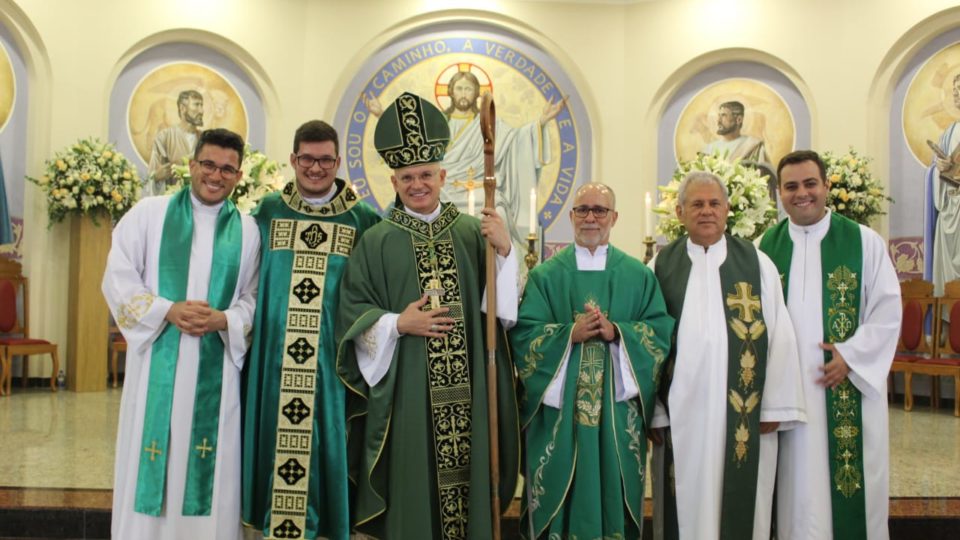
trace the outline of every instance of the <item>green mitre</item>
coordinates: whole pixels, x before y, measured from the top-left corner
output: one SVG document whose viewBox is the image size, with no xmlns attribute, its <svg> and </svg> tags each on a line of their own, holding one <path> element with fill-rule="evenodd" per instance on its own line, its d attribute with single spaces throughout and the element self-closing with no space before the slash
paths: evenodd
<svg viewBox="0 0 960 540">
<path fill-rule="evenodd" d="M 405 92 L 386 108 L 376 126 L 374 137 L 375 148 L 390 169 L 397 169 L 409 166 L 442 161 L 450 136 L 449 126 L 442 112 L 430 102 L 414 94 Z"/>
</svg>

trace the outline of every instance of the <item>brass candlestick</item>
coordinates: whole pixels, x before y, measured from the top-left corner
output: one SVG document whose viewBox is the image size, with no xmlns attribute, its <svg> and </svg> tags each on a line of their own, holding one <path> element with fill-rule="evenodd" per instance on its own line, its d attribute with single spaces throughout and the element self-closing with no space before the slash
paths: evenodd
<svg viewBox="0 0 960 540">
<path fill-rule="evenodd" d="M 532 232 L 527 236 L 527 252 L 525 256 L 525 263 L 528 269 L 528 271 L 533 269 L 539 261 L 539 257 L 536 250 L 538 237 L 536 233 Z"/>
<path fill-rule="evenodd" d="M 644 264 L 648 263 L 654 256 L 654 247 L 656 243 L 655 239 L 649 235 L 644 238 L 643 242 L 646 246 L 645 253 L 643 259 Z"/>
</svg>

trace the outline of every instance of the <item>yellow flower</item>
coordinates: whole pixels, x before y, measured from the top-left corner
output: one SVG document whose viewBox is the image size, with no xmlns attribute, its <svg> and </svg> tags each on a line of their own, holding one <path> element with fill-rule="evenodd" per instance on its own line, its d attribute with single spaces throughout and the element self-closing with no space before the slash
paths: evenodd
<svg viewBox="0 0 960 540">
<path fill-rule="evenodd" d="M 845 202 L 848 202 L 850 198 L 850 194 L 848 193 L 846 189 L 841 189 L 838 195 L 841 200 Z"/>
<path fill-rule="evenodd" d="M 63 160 L 59 159 L 56 162 L 56 167 L 61 171 L 62 171 L 66 170 L 67 166 L 65 162 Z"/>
<path fill-rule="evenodd" d="M 124 171 L 122 175 L 123 178 L 126 179 L 130 179 L 131 177 L 131 176 L 130 172 L 126 171 Z"/>
<path fill-rule="evenodd" d="M 123 198 L 121 194 L 117 191 L 115 190 L 111 192 L 111 196 L 114 201 L 118 203 L 122 202 Z"/>
<path fill-rule="evenodd" d="M 86 193 L 91 195 L 95 192 L 95 188 L 91 186 L 86 188 Z"/>
<path fill-rule="evenodd" d="M 85 181 L 90 179 L 91 178 L 89 174 L 85 172 L 81 174 L 80 178 Z"/>
<path fill-rule="evenodd" d="M 848 160 L 848 163 L 849 167 L 854 168 L 857 166 L 858 162 L 856 159 L 851 158 L 851 159 Z"/>
<path fill-rule="evenodd" d="M 105 150 L 101 155 L 104 159 L 109 159 L 114 155 L 109 150 Z"/>
<path fill-rule="evenodd" d="M 839 182 L 840 178 L 841 179 L 840 175 L 835 173 L 836 174 L 831 175 L 829 179 L 831 183 L 834 183 Z"/>
</svg>

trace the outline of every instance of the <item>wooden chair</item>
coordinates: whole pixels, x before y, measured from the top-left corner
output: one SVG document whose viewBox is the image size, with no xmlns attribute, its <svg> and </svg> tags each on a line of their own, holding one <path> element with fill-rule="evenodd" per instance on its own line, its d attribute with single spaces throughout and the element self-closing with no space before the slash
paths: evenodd
<svg viewBox="0 0 960 540">
<path fill-rule="evenodd" d="M 935 325 L 937 329 L 936 354 L 930 359 L 918 360 L 913 367 L 915 373 L 930 375 L 934 377 L 943 376 L 952 376 L 954 380 L 955 395 L 954 400 L 954 415 L 960 417 L 960 279 L 946 283 L 944 296 L 939 299 L 938 308 L 935 312 Z M 950 320 L 949 327 L 945 332 L 943 318 L 944 314 L 949 314 Z"/>
<path fill-rule="evenodd" d="M 111 355 L 110 366 L 112 377 L 112 388 L 118 388 L 118 360 L 120 352 L 126 355 L 127 349 L 127 342 L 117 326 L 110 326 L 110 345 Z"/>
<path fill-rule="evenodd" d="M 916 363 L 923 360 L 929 360 L 934 357 L 937 338 L 935 324 L 932 339 L 928 341 L 924 328 L 924 323 L 930 313 L 934 313 L 938 301 L 933 295 L 933 284 L 919 279 L 913 279 L 901 283 L 902 311 L 902 321 L 900 335 L 890 373 L 904 372 L 905 389 L 904 410 L 909 411 L 913 408 L 912 377 Z"/>
<path fill-rule="evenodd" d="M 28 359 L 29 355 L 48 354 L 52 357 L 52 372 L 50 381 L 51 391 L 57 391 L 57 376 L 59 371 L 58 346 L 46 340 L 31 338 L 28 327 L 29 319 L 29 292 L 27 278 L 23 276 L 20 263 L 0 257 L 0 387 L 4 387 L 7 395 L 11 393 L 11 361 L 14 356 L 22 356 L 24 387 L 27 383 L 28 367 Z M 18 310 L 18 295 L 22 300 L 22 311 Z"/>
</svg>

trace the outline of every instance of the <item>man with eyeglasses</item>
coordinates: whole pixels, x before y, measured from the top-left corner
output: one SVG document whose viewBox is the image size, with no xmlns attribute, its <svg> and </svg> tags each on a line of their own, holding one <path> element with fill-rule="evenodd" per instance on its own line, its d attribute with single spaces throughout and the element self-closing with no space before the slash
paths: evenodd
<svg viewBox="0 0 960 540">
<path fill-rule="evenodd" d="M 240 382 L 256 300 L 260 236 L 253 218 L 241 215 L 228 197 L 239 179 L 244 143 L 240 136 L 223 128 L 202 132 L 190 164 L 191 184 L 172 196 L 148 197 L 138 203 L 117 223 L 101 289 L 129 346 L 126 376 L 120 410 L 117 440 L 111 537 L 146 539 L 191 538 L 240 539 Z"/>
<path fill-rule="evenodd" d="M 390 539 L 486 539 L 492 537 L 485 335 L 483 309 L 485 238 L 497 252 L 497 315 L 506 329 L 516 322 L 518 262 L 503 220 L 492 208 L 483 208 L 481 220 L 459 212 L 454 204 L 439 202 L 446 174 L 440 165 L 451 134 L 442 113 L 429 101 L 405 92 L 392 103 L 378 121 L 374 138 L 376 148 L 393 173 L 391 181 L 399 199 L 386 218 L 362 237 L 350 259 L 342 287 L 338 334 L 342 338 L 337 369 L 348 390 L 348 437 L 351 459 L 351 477 L 357 484 L 352 522 L 356 532 Z M 513 497 L 518 471 L 518 432 L 516 396 L 503 333 L 497 362 L 501 513 Z"/>
<path fill-rule="evenodd" d="M 521 303 L 517 325 L 510 333 L 514 361 L 521 381 L 521 421 L 526 437 L 525 488 L 521 529 L 534 538 L 641 538 L 647 448 L 645 433 L 652 415 L 657 381 L 670 346 L 673 319 L 668 315 L 654 274 L 639 261 L 609 244 L 609 234 L 618 217 L 613 189 L 601 183 L 587 183 L 577 190 L 570 215 L 576 241 L 530 272 Z"/>
<path fill-rule="evenodd" d="M 344 390 L 336 375 L 334 325 L 338 304 L 340 279 L 357 240 L 381 218 L 369 204 L 362 202 L 348 181 L 335 177 L 340 163 L 338 134 L 329 124 L 315 119 L 300 126 L 295 133 L 290 162 L 296 177 L 279 192 L 266 196 L 254 212 L 263 243 L 260 290 L 249 364 L 244 374 L 243 522 L 268 538 L 348 538 L 349 522 Z"/>
<path fill-rule="evenodd" d="M 776 265 L 750 242 L 725 233 L 729 208 L 726 186 L 712 173 L 693 171 L 686 176 L 679 187 L 676 212 L 687 233 L 663 248 L 652 263 L 669 312 L 677 321 L 674 342 L 661 384 L 650 436 L 654 443 L 654 538 L 705 539 L 729 538 L 765 540 L 770 538 L 773 491 L 777 463 L 778 431 L 792 429 L 807 420 L 794 330 L 785 304 Z"/>
</svg>

